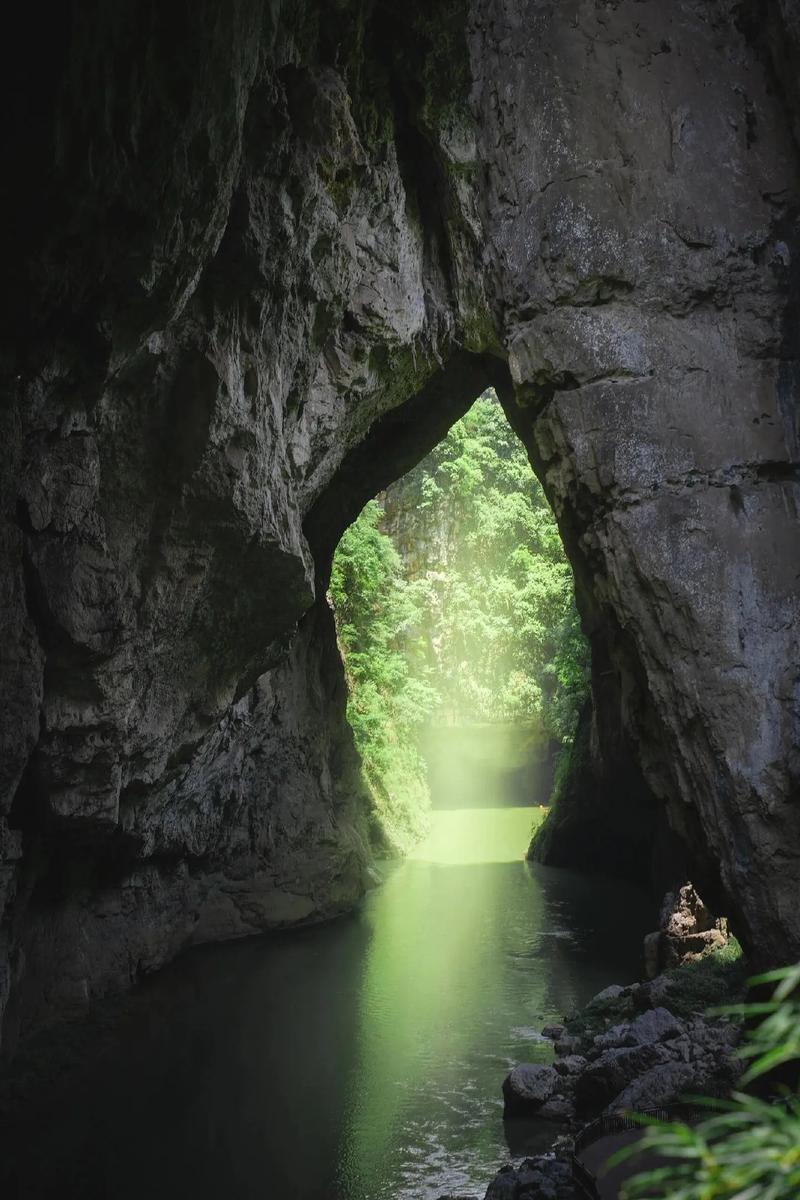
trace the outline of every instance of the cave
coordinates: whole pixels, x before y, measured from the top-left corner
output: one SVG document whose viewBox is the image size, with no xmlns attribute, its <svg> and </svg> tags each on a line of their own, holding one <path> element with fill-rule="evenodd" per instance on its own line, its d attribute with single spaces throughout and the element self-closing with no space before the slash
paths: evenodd
<svg viewBox="0 0 800 1200">
<path fill-rule="evenodd" d="M 345 717 L 346 689 L 326 592 L 334 546 L 367 500 L 420 461 L 485 388 L 494 387 L 552 506 L 574 572 L 579 610 L 592 650 L 592 706 L 585 719 L 585 770 L 546 849 L 549 863 L 596 870 L 598 857 L 659 893 L 689 878 L 732 924 L 753 961 L 766 967 L 800 958 L 800 868 L 798 663 L 799 305 L 800 10 L 795 0 L 594 0 L 454 0 L 396 8 L 383 0 L 209 3 L 65 3 L 51 24 L 31 5 L 2 76 L 11 133 L 2 184 L 6 217 L 2 433 L 2 754 L 0 770 L 0 1009 L 5 1056 L 30 1034 L 127 990 L 187 948 L 319 920 L 353 907 L 370 881 L 361 769 Z"/>
</svg>

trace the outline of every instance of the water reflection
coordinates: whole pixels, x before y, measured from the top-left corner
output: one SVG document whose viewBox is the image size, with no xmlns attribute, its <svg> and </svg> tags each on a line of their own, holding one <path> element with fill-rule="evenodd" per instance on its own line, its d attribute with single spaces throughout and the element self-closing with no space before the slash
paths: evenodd
<svg viewBox="0 0 800 1200">
<path fill-rule="evenodd" d="M 514 1153 L 528 1153 L 552 1141 L 552 1125 L 526 1123 L 503 1129 L 499 1084 L 510 1065 L 521 1059 L 548 1059 L 551 1050 L 536 1032 L 543 1023 L 577 1006 L 613 978 L 629 978 L 635 971 L 638 948 L 633 935 L 614 947 L 600 927 L 616 904 L 630 901 L 615 884 L 595 882 L 589 892 L 572 876 L 531 866 L 521 860 L 533 814 L 531 808 L 436 811 L 429 839 L 372 895 L 363 915 L 371 930 L 359 1003 L 358 1046 L 336 1193 L 350 1200 L 370 1200 L 374 1197 L 437 1197 L 447 1190 L 479 1190 L 506 1155 L 509 1135 Z"/>
<path fill-rule="evenodd" d="M 410 860 L 387 867 L 385 884 L 370 894 L 359 912 L 327 926 L 191 953 L 148 986 L 130 1019 L 103 1053 L 54 1085 L 37 1109 L 19 1113 L 0 1140 L 0 1174 L 4 1196 L 128 1200 L 192 1195 L 192 1200 L 249 1200 L 280 1196 L 282 1200 L 415 1200 L 448 1192 L 481 1195 L 489 1176 L 508 1156 L 507 1133 L 516 1154 L 550 1143 L 550 1125 L 503 1129 L 500 1083 L 510 1065 L 550 1054 L 536 1031 L 611 982 L 633 979 L 650 914 L 637 893 L 618 885 L 523 863 L 532 810 L 515 806 L 437 811 L 430 836 Z"/>
</svg>

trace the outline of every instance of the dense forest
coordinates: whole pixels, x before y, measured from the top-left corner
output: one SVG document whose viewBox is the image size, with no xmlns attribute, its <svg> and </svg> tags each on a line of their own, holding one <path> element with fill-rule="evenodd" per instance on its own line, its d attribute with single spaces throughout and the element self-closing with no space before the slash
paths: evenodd
<svg viewBox="0 0 800 1200">
<path fill-rule="evenodd" d="M 467 724 L 510 721 L 535 723 L 560 744 L 569 746 L 588 681 L 588 651 L 575 606 L 573 580 L 553 515 L 539 483 L 493 392 L 486 392 L 421 464 L 366 507 L 342 538 L 334 560 L 331 593 L 350 692 L 348 714 L 375 802 L 376 825 L 391 846 L 404 851 L 424 832 L 428 795 L 418 743 L 421 728 L 428 723 Z"/>
</svg>

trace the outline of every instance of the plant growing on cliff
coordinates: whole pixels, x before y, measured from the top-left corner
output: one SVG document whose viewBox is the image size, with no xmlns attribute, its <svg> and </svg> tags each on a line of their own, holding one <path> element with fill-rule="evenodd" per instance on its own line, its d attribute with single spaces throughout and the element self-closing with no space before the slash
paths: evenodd
<svg viewBox="0 0 800 1200">
<path fill-rule="evenodd" d="M 425 647 L 443 703 L 437 716 L 457 722 L 540 719 L 558 740 L 569 741 L 588 683 L 588 651 L 575 606 L 573 579 L 554 517 L 521 443 L 512 431 L 493 392 L 485 393 L 426 458 L 386 494 L 386 527 L 402 550 L 410 576 L 427 582 L 429 603 L 425 618 Z"/>
<path fill-rule="evenodd" d="M 641 1142 L 616 1158 L 632 1153 L 648 1152 L 664 1160 L 664 1165 L 633 1178 L 622 1189 L 622 1200 L 796 1200 L 800 1193 L 800 1095 L 796 1083 L 792 1089 L 783 1084 L 767 1099 L 737 1090 L 729 1101 L 705 1100 L 712 1115 L 694 1127 L 678 1122 L 651 1122 Z M 745 1018 L 759 1018 L 758 1023 L 749 1033 L 739 1055 L 749 1064 L 740 1082 L 745 1087 L 764 1078 L 768 1073 L 800 1059 L 800 964 L 761 975 L 750 982 L 757 985 L 777 984 L 771 1000 L 734 1006 L 720 1011 Z"/>
<path fill-rule="evenodd" d="M 519 441 L 514 435 L 493 392 L 481 397 L 432 453 L 378 501 L 371 502 L 342 538 L 334 559 L 331 590 L 350 691 L 348 715 L 375 800 L 376 822 L 396 849 L 405 849 L 423 829 L 428 794 L 416 739 L 420 726 L 431 718 L 461 724 L 485 721 L 537 720 L 562 744 L 571 741 L 588 683 L 588 653 L 575 606 L 572 576 L 553 515 Z"/>
<path fill-rule="evenodd" d="M 422 673 L 412 674 L 409 663 L 423 600 L 422 590 L 404 579 L 402 562 L 389 537 L 379 529 L 384 510 L 373 500 L 344 534 L 335 555 L 330 587 L 349 687 L 348 716 L 375 804 L 375 840 L 388 842 L 390 849 L 406 852 L 423 833 L 429 801 L 423 764 L 415 743 L 415 730 L 426 720 L 439 698 Z"/>
</svg>

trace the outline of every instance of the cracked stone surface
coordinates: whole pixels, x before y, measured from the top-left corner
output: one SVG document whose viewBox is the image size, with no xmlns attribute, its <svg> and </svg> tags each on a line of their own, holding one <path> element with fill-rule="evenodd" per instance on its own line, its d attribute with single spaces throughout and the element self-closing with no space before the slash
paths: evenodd
<svg viewBox="0 0 800 1200">
<path fill-rule="evenodd" d="M 475 0 L 393 13 L 356 0 L 335 10 L 324 3 L 167 6 L 98 3 L 66 10 L 45 37 L 35 75 L 21 62 L 9 72 L 16 143 L 3 186 L 12 211 L 4 322 L 0 554 L 3 646 L 0 794 L 0 995 L 6 1039 L 153 970 L 185 945 L 324 916 L 356 901 L 369 870 L 368 809 L 344 712 L 343 679 L 324 593 L 331 550 L 362 503 L 425 454 L 486 385 L 495 385 L 553 504 L 575 569 L 581 610 L 593 643 L 596 755 L 610 762 L 621 744 L 644 780 L 641 801 L 680 840 L 702 892 L 766 961 L 800 954 L 798 773 L 798 180 L 797 3 L 774 0 L 761 23 L 728 1 Z"/>
</svg>

